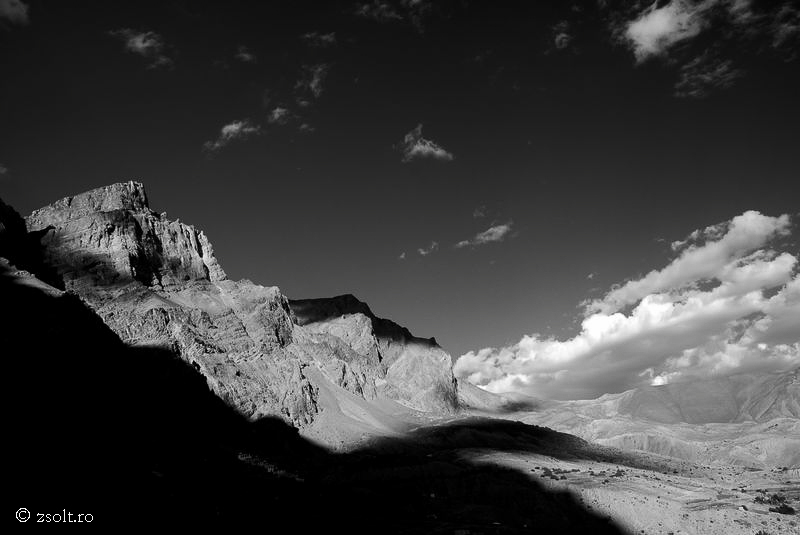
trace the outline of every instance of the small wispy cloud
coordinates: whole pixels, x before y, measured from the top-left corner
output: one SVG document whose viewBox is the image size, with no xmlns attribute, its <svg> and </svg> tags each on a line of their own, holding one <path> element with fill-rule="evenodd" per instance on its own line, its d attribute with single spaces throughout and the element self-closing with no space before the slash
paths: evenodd
<svg viewBox="0 0 800 535">
<path fill-rule="evenodd" d="M 398 257 L 399 260 L 405 260 L 406 258 L 406 253 L 404 250 Z"/>
<path fill-rule="evenodd" d="M 779 48 L 787 44 L 792 45 L 796 51 L 798 35 L 800 35 L 800 9 L 788 2 L 777 12 L 771 25 L 771 32 L 773 36 L 772 43 L 772 47 Z"/>
<path fill-rule="evenodd" d="M 336 44 L 337 40 L 335 32 L 326 33 L 314 32 L 310 32 L 302 35 L 301 38 L 310 46 L 320 48 L 325 48 Z"/>
<path fill-rule="evenodd" d="M 0 175 L 4 175 L 8 173 L 9 171 L 9 169 L 3 165 L 1 163 L 0 165 Z"/>
<path fill-rule="evenodd" d="M 570 29 L 569 21 L 563 20 L 553 26 L 553 43 L 556 49 L 561 50 L 567 48 L 573 39 Z"/>
<path fill-rule="evenodd" d="M 422 256 L 426 256 L 438 250 L 439 246 L 438 242 L 433 241 L 426 247 L 416 249 L 418 253 Z"/>
<path fill-rule="evenodd" d="M 384 0 L 374 0 L 371 2 L 365 2 L 358 5 L 355 10 L 355 14 L 361 17 L 368 18 L 381 23 L 395 21 L 408 20 L 418 32 L 424 32 L 424 20 L 433 10 L 433 3 L 429 0 L 401 0 L 392 2 Z"/>
<path fill-rule="evenodd" d="M 715 57 L 706 52 L 682 66 L 679 75 L 679 79 L 675 86 L 675 97 L 703 98 L 716 89 L 725 89 L 731 87 L 737 79 L 744 75 L 743 71 L 734 67 L 732 60 L 722 60 Z"/>
<path fill-rule="evenodd" d="M 295 88 L 309 92 L 316 98 L 320 97 L 324 90 L 323 83 L 329 71 L 330 67 L 328 64 L 323 63 L 312 65 L 303 65 L 302 68 L 301 78 L 295 83 Z"/>
<path fill-rule="evenodd" d="M 374 0 L 373 2 L 360 4 L 356 7 L 355 14 L 362 17 L 368 18 L 380 22 L 386 22 L 394 20 L 401 20 L 403 18 L 395 7 L 389 2 L 378 0 Z"/>
<path fill-rule="evenodd" d="M 462 240 L 454 245 L 456 248 L 473 247 L 495 242 L 500 242 L 506 239 L 509 235 L 512 229 L 513 222 L 509 221 L 508 223 L 501 224 L 493 226 L 484 231 L 478 233 L 473 237 L 467 240 Z"/>
<path fill-rule="evenodd" d="M 215 152 L 226 146 L 230 143 L 237 140 L 243 140 L 253 135 L 259 134 L 261 130 L 259 126 L 252 124 L 248 119 L 243 120 L 237 120 L 223 126 L 217 138 L 212 141 L 208 141 L 204 144 L 204 148 L 210 152 Z"/>
<path fill-rule="evenodd" d="M 428 158 L 443 161 L 450 161 L 454 159 L 453 154 L 449 152 L 439 145 L 432 141 L 422 137 L 423 124 L 418 124 L 412 131 L 405 135 L 404 140 L 396 147 L 402 152 L 402 162 L 406 163 L 418 158 Z"/>
<path fill-rule="evenodd" d="M 292 117 L 290 110 L 284 107 L 277 106 L 271 110 L 268 115 L 267 120 L 270 124 L 285 125 Z"/>
<path fill-rule="evenodd" d="M 127 28 L 125 29 L 115 30 L 108 32 L 110 35 L 123 41 L 127 51 L 143 57 L 149 60 L 148 68 L 152 68 L 172 66 L 173 62 L 165 53 L 166 46 L 161 36 L 155 32 L 149 31 L 138 31 Z"/>
<path fill-rule="evenodd" d="M 313 133 L 316 129 L 315 127 L 307 123 L 303 123 L 298 126 L 298 130 L 303 133 Z"/>
<path fill-rule="evenodd" d="M 29 6 L 20 0 L 0 0 L 0 19 L 5 19 L 14 24 L 25 25 L 29 23 L 29 17 L 28 12 Z"/>
<path fill-rule="evenodd" d="M 241 44 L 237 49 L 237 53 L 233 56 L 238 60 L 245 63 L 257 63 L 257 56 L 247 47 Z"/>
<path fill-rule="evenodd" d="M 486 216 L 486 210 L 487 210 L 485 205 L 480 205 L 482 206 L 476 207 L 473 211 L 472 216 L 477 219 L 482 218 Z"/>
</svg>

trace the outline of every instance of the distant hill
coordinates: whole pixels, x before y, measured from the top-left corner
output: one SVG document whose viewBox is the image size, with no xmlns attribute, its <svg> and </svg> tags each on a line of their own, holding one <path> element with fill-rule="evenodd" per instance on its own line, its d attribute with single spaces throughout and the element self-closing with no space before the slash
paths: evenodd
<svg viewBox="0 0 800 535">
<path fill-rule="evenodd" d="M 800 418 L 800 382 L 798 378 L 799 370 L 795 370 L 781 374 L 738 374 L 727 377 L 656 386 L 641 387 L 618 394 L 606 395 L 596 400 L 608 414 L 623 414 L 662 423 L 683 423 L 696 424 L 742 422 L 750 421 L 763 422 L 778 418 Z"/>
<path fill-rule="evenodd" d="M 641 387 L 617 394 L 608 394 L 594 400 L 545 402 L 536 410 L 514 416 L 526 422 L 543 425 L 602 444 L 630 450 L 640 450 L 694 461 L 742 464 L 749 466 L 800 466 L 800 370 L 795 369 L 784 373 L 739 374 L 721 378 L 658 386 Z"/>
</svg>

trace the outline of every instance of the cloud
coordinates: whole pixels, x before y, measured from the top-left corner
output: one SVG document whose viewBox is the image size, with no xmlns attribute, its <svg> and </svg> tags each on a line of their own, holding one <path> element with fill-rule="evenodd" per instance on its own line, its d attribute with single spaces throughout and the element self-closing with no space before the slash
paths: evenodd
<svg viewBox="0 0 800 535">
<path fill-rule="evenodd" d="M 561 21 L 553 27 L 553 42 L 556 49 L 561 50 L 569 46 L 572 40 L 572 36 L 570 32 L 570 26 L 568 21 Z"/>
<path fill-rule="evenodd" d="M 424 20 L 433 10 L 431 0 L 401 0 L 393 2 L 381 0 L 375 0 L 359 4 L 354 11 L 357 16 L 371 19 L 378 22 L 383 23 L 394 21 L 407 20 L 420 32 L 424 31 Z"/>
<path fill-rule="evenodd" d="M 432 241 L 427 248 L 421 248 L 417 249 L 417 252 L 422 256 L 426 256 L 438 250 L 439 246 L 438 242 L 434 241 Z"/>
<path fill-rule="evenodd" d="M 406 253 L 404 250 L 398 257 L 399 260 L 405 260 L 406 258 Z"/>
<path fill-rule="evenodd" d="M 29 6 L 20 0 L 0 0 L 0 19 L 5 19 L 14 24 L 25 25 L 29 24 L 29 19 L 28 12 Z"/>
<path fill-rule="evenodd" d="M 800 10 L 796 7 L 789 3 L 785 3 L 777 12 L 771 25 L 772 41 L 772 46 L 779 49 L 787 43 L 796 48 L 797 44 L 797 38 L 800 33 Z"/>
<path fill-rule="evenodd" d="M 149 68 L 163 67 L 172 65 L 172 60 L 164 54 L 166 48 L 162 37 L 158 34 L 152 31 L 142 32 L 129 29 L 109 31 L 109 35 L 120 39 L 124 42 L 126 50 L 130 52 L 141 56 L 149 60 Z"/>
<path fill-rule="evenodd" d="M 493 226 L 484 231 L 477 234 L 471 239 L 461 241 L 455 244 L 455 248 L 461 248 L 469 246 L 473 247 L 483 245 L 494 242 L 501 242 L 508 236 L 512 229 L 512 222 Z"/>
<path fill-rule="evenodd" d="M 409 162 L 415 159 L 424 158 L 429 158 L 444 161 L 450 161 L 454 159 L 454 155 L 432 141 L 422 137 L 423 124 L 419 124 L 412 131 L 405 135 L 404 140 L 396 147 L 402 152 L 402 162 Z"/>
<path fill-rule="evenodd" d="M 292 117 L 291 113 L 286 107 L 277 106 L 269 112 L 267 120 L 271 124 L 285 125 Z"/>
<path fill-rule="evenodd" d="M 542 397 L 569 399 L 590 398 L 647 384 L 659 384 L 745 372 L 786 370 L 800 365 L 800 276 L 797 272 L 798 260 L 793 254 L 772 249 L 776 238 L 788 232 L 788 216 L 769 217 L 751 210 L 724 223 L 693 232 L 682 247 L 684 252 L 666 267 L 609 292 L 601 302 L 619 304 L 622 290 L 625 303 L 636 297 L 635 306 L 626 314 L 607 307 L 586 316 L 576 337 L 563 341 L 535 334 L 523 336 L 518 343 L 502 348 L 485 348 L 462 355 L 453 369 L 457 376 L 495 392 L 515 390 Z"/>
<path fill-rule="evenodd" d="M 486 206 L 482 205 L 478 207 L 476 207 L 473 211 L 473 218 L 482 218 L 486 216 Z"/>
<path fill-rule="evenodd" d="M 789 38 L 796 35 L 800 29 L 800 12 L 789 0 L 771 10 L 753 11 L 751 0 L 673 0 L 658 8 L 658 1 L 652 4 L 633 19 L 625 22 L 622 33 L 625 41 L 631 48 L 639 62 L 658 56 L 663 56 L 676 44 L 690 40 L 708 28 L 718 27 L 723 29 L 716 41 L 736 39 L 743 36 L 750 38 L 757 36 L 765 36 L 772 41 L 773 46 L 778 47 Z"/>
<path fill-rule="evenodd" d="M 355 12 L 356 15 L 374 20 L 380 22 L 386 22 L 394 20 L 401 20 L 403 18 L 394 6 L 388 2 L 379 0 L 375 0 L 370 3 L 364 3 L 357 6 Z"/>
<path fill-rule="evenodd" d="M 219 135 L 216 140 L 206 142 L 203 147 L 210 152 L 216 152 L 236 140 L 243 140 L 253 135 L 258 135 L 261 131 L 259 125 L 253 125 L 248 119 L 243 120 L 237 120 L 223 126 L 220 131 Z"/>
<path fill-rule="evenodd" d="M 298 129 L 300 132 L 307 133 L 311 133 L 315 131 L 316 129 L 315 127 L 307 123 L 303 123 L 299 125 Z"/>
<path fill-rule="evenodd" d="M 744 75 L 744 71 L 734 68 L 731 60 L 721 60 L 712 56 L 707 52 L 682 66 L 680 70 L 680 77 L 675 86 L 675 95 L 679 97 L 700 98 L 706 97 L 710 92 L 716 89 L 726 89 L 732 86 L 737 79 Z"/>
<path fill-rule="evenodd" d="M 644 61 L 651 57 L 663 55 L 668 49 L 677 43 L 692 38 L 701 32 L 705 24 L 705 20 L 703 16 L 707 3 L 693 4 L 683 0 L 674 0 L 658 9 L 656 1 L 634 20 L 628 23 L 624 33 L 638 61 Z"/>
<path fill-rule="evenodd" d="M 612 30 L 620 41 L 630 48 L 639 64 L 654 58 L 662 58 L 679 67 L 678 80 L 675 86 L 675 97 L 703 98 L 716 89 L 724 89 L 733 85 L 746 72 L 732 61 L 722 56 L 722 51 L 738 49 L 757 56 L 769 51 L 783 55 L 786 62 L 796 57 L 800 32 L 800 12 L 791 1 L 784 0 L 776 5 L 755 9 L 753 0 L 671 0 L 666 3 L 654 2 L 643 10 L 637 9 L 633 15 L 612 13 Z M 706 48 L 698 54 L 697 49 L 700 43 L 707 43 Z M 745 64 L 739 53 L 735 58 L 739 65 Z"/>
<path fill-rule="evenodd" d="M 596 275 L 596 273 L 592 272 L 591 272 L 586 276 L 587 280 L 593 280 Z"/>
<path fill-rule="evenodd" d="M 323 82 L 329 71 L 329 65 L 323 63 L 314 65 L 303 65 L 301 78 L 296 83 L 295 88 L 310 92 L 315 98 L 319 98 L 323 92 Z"/>
<path fill-rule="evenodd" d="M 317 32 L 310 32 L 302 35 L 301 38 L 307 42 L 311 46 L 319 48 L 325 48 L 336 44 L 337 41 L 335 32 L 325 33 L 325 34 Z"/>
<path fill-rule="evenodd" d="M 0 175 L 4 175 L 8 173 L 9 171 L 9 169 L 3 165 L 1 163 L 0 165 Z"/>
<path fill-rule="evenodd" d="M 242 62 L 249 63 L 257 63 L 257 58 L 245 45 L 240 45 L 234 57 L 238 60 Z"/>
<path fill-rule="evenodd" d="M 788 215 L 773 217 L 763 215 L 756 211 L 748 211 L 728 221 L 695 231 L 682 241 L 672 242 L 673 250 L 683 250 L 679 257 L 661 270 L 653 270 L 640 279 L 629 281 L 617 288 L 612 289 L 602 300 L 592 302 L 586 310 L 591 311 L 613 312 L 627 305 L 632 304 L 650 294 L 673 288 L 678 288 L 695 281 L 712 279 L 719 276 L 722 269 L 735 259 L 761 248 L 772 238 L 789 233 L 790 220 Z"/>
</svg>

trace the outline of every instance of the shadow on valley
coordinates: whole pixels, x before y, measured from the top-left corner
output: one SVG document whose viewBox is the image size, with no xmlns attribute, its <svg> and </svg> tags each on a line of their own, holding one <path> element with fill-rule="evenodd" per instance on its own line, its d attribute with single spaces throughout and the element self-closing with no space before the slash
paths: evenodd
<svg viewBox="0 0 800 535">
<path fill-rule="evenodd" d="M 7 455 L 14 508 L 25 507 L 35 512 L 92 513 L 95 523 L 118 522 L 134 525 L 252 523 L 269 532 L 413 533 L 622 533 L 615 525 L 586 509 L 568 493 L 548 490 L 527 473 L 477 461 L 472 453 L 490 451 L 524 451 L 566 458 L 589 456 L 580 439 L 538 427 L 505 421 L 469 419 L 438 427 L 422 428 L 403 437 L 377 439 L 350 453 L 332 453 L 302 438 L 295 429 L 275 418 L 250 423 L 210 392 L 204 378 L 167 347 L 127 347 L 76 295 L 54 295 L 34 280 L 13 276 L 9 268 L 0 265 L 1 331 L 10 417 Z"/>
</svg>

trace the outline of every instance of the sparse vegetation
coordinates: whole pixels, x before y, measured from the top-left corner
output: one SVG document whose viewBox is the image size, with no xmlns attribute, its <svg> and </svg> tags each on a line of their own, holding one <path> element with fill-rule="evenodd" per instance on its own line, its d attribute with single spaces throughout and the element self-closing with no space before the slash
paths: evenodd
<svg viewBox="0 0 800 535">
<path fill-rule="evenodd" d="M 768 497 L 765 493 L 762 495 L 754 497 L 754 502 L 761 504 L 778 506 L 786 504 L 786 497 L 780 494 L 775 493 Z"/>
<path fill-rule="evenodd" d="M 774 506 L 769 508 L 769 511 L 777 513 L 790 515 L 795 514 L 795 509 L 789 505 L 788 505 L 786 496 L 777 493 L 767 496 L 765 491 L 760 491 L 764 494 L 755 497 L 753 502 L 760 504 Z"/>
</svg>

